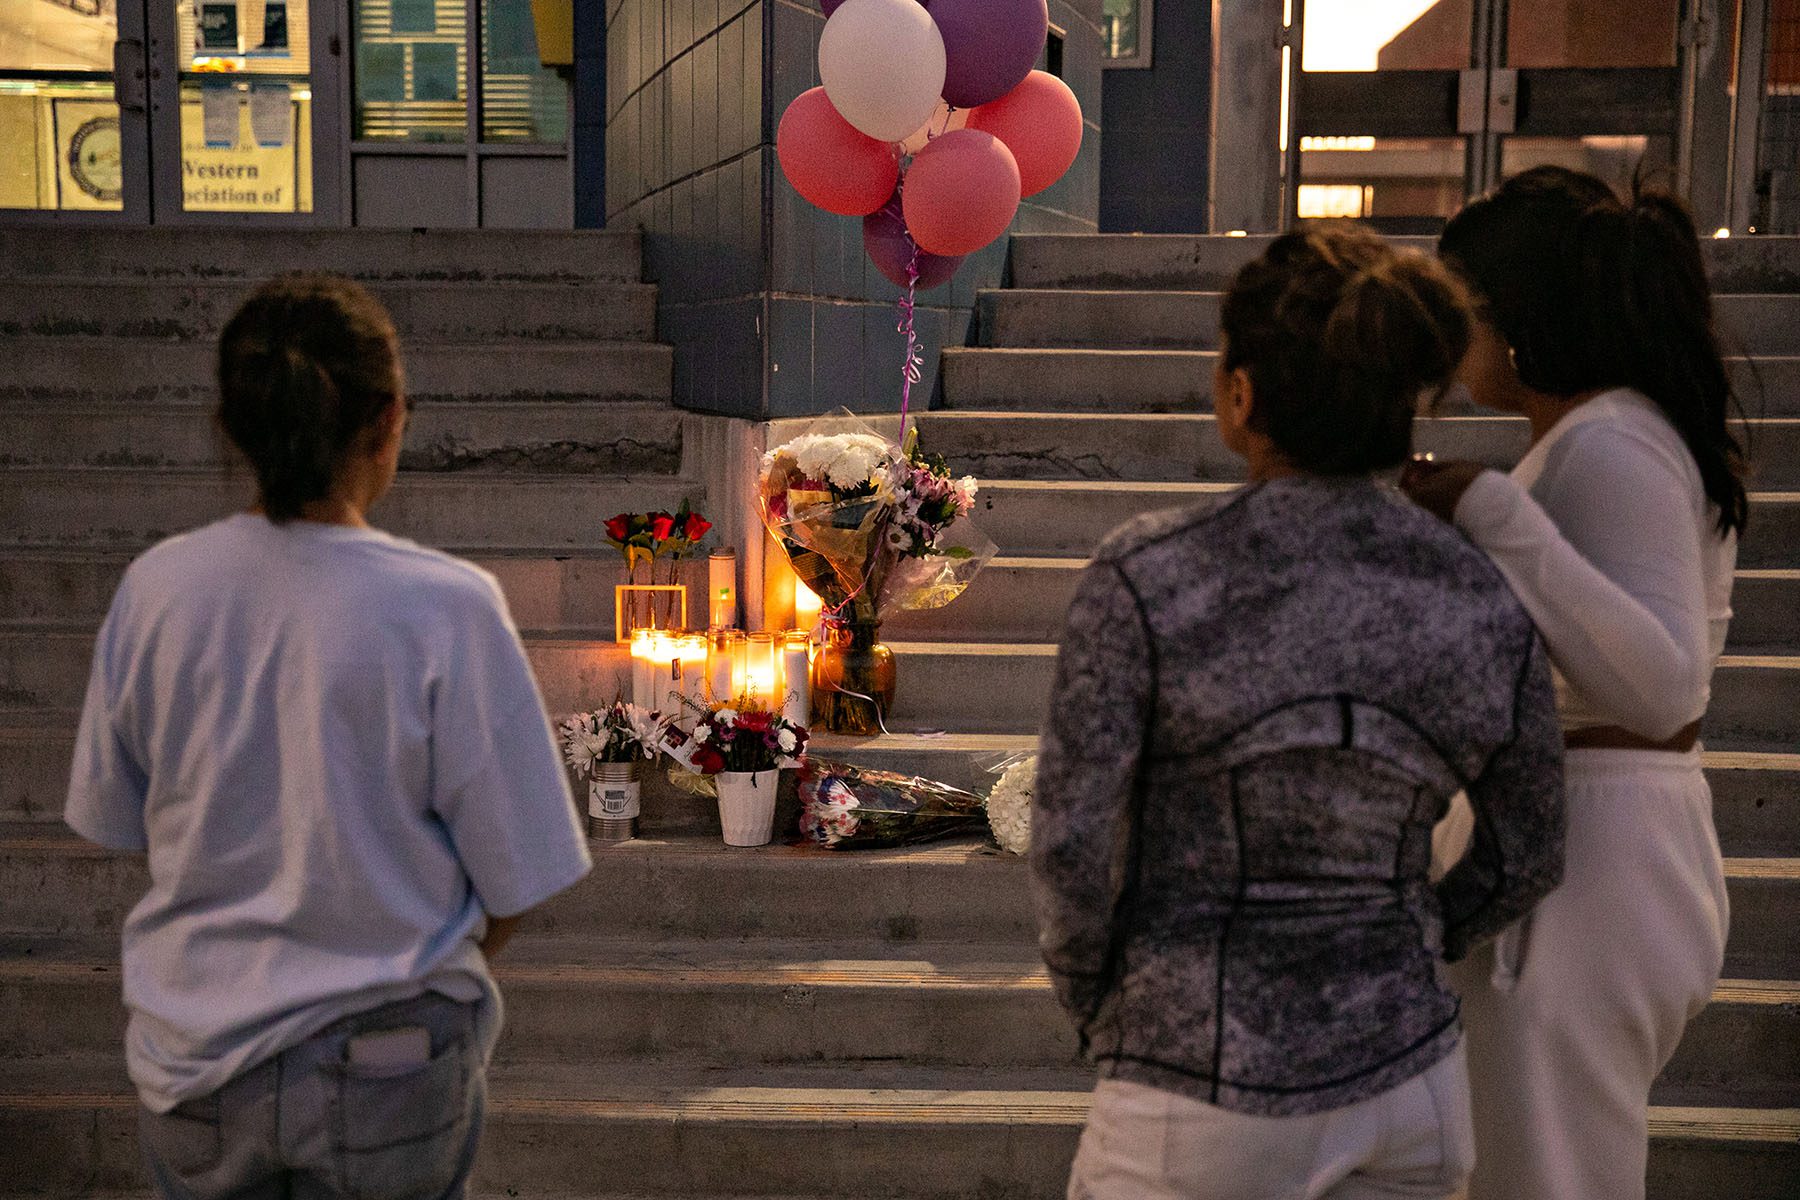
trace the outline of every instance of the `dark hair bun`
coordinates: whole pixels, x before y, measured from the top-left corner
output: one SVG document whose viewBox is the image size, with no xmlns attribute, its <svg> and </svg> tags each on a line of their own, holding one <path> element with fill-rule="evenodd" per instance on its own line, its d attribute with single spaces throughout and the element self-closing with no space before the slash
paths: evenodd
<svg viewBox="0 0 1800 1200">
<path fill-rule="evenodd" d="M 1252 423 L 1299 469 L 1323 475 L 1363 474 L 1400 465 L 1410 451 L 1412 420 L 1424 398 L 1434 399 L 1447 387 L 1468 345 L 1471 325 L 1464 288 L 1438 261 L 1416 252 L 1397 250 L 1374 234 L 1353 226 L 1323 226 L 1277 237 L 1263 256 L 1241 269 L 1225 299 L 1222 314 L 1226 369 L 1247 369 L 1253 389 Z"/>
<path fill-rule="evenodd" d="M 384 308 L 364 289 L 348 279 L 329 275 L 292 273 L 265 284 L 249 297 L 226 326 L 219 347 L 220 425 L 251 464 L 257 476 L 263 507 L 271 520 L 281 522 L 297 518 L 306 504 L 327 497 L 348 450 L 401 393 L 400 368 L 393 325 Z"/>
</svg>

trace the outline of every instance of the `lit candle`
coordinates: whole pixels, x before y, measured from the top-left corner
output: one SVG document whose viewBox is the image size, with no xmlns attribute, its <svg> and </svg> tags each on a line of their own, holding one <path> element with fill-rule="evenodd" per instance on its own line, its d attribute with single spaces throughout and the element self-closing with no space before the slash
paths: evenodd
<svg viewBox="0 0 1800 1200">
<path fill-rule="evenodd" d="M 636 629 L 631 633 L 630 650 L 632 669 L 631 703 L 646 712 L 655 706 L 651 703 L 655 686 L 652 663 L 653 633 L 648 629 Z"/>
<path fill-rule="evenodd" d="M 784 690 L 783 717 L 795 725 L 806 726 L 810 721 L 811 690 L 810 659 L 811 634 L 806 628 L 788 632 L 783 638 L 782 659 Z"/>
<path fill-rule="evenodd" d="M 666 631 L 656 630 L 651 632 L 648 662 L 651 685 L 649 710 L 673 716 L 680 705 L 673 693 L 678 694 L 680 690 L 679 669 L 679 639 Z"/>
<path fill-rule="evenodd" d="M 727 549 L 714 552 L 709 559 L 709 609 L 710 627 L 717 629 L 735 627 L 738 622 L 736 592 L 736 558 L 734 550 Z"/>
<path fill-rule="evenodd" d="M 711 703 L 718 705 L 729 703 L 737 697 L 743 670 L 743 661 L 745 650 L 745 635 L 740 631 L 729 629 L 714 630 L 710 639 L 708 667 L 708 689 Z"/>
<path fill-rule="evenodd" d="M 770 633 L 753 633 L 748 638 L 744 685 L 744 692 L 749 702 L 764 708 L 774 709 L 780 696 L 780 674 L 781 658 L 777 651 L 775 635 Z"/>
<path fill-rule="evenodd" d="M 690 728 L 705 705 L 708 680 L 708 640 L 704 635 L 692 634 L 679 638 L 674 668 L 679 678 L 679 690 L 683 702 L 679 706 L 678 722 L 685 728 Z"/>
<path fill-rule="evenodd" d="M 818 624 L 822 609 L 822 602 L 819 596 L 803 582 L 796 579 L 795 606 L 795 627 L 810 634 Z"/>
</svg>

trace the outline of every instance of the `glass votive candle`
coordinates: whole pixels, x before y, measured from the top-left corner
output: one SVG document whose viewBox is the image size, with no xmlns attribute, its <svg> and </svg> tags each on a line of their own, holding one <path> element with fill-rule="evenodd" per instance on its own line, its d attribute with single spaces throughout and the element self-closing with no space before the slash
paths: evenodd
<svg viewBox="0 0 1800 1200">
<path fill-rule="evenodd" d="M 640 628 L 632 631 L 630 639 L 631 677 L 631 704 L 647 712 L 653 708 L 652 699 L 655 686 L 652 653 L 654 631 L 647 628 Z"/>
<path fill-rule="evenodd" d="M 744 693 L 749 703 L 767 709 L 776 710 L 781 696 L 781 657 L 778 651 L 776 635 L 769 633 L 754 633 L 748 635 L 744 684 Z"/>
<path fill-rule="evenodd" d="M 711 633 L 708 661 L 708 698 L 714 706 L 733 702 L 740 694 L 745 667 L 746 637 L 742 631 L 734 629 L 718 629 Z"/>
<path fill-rule="evenodd" d="M 781 714 L 788 722 L 804 727 L 810 722 L 811 690 L 810 655 L 811 647 L 811 636 L 808 630 L 798 629 L 787 632 L 783 637 L 781 654 L 784 695 Z"/>
</svg>

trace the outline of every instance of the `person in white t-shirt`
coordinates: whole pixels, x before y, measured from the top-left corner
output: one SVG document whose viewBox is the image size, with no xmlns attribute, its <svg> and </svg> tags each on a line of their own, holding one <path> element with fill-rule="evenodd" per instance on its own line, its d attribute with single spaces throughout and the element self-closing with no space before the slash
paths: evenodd
<svg viewBox="0 0 1800 1200">
<path fill-rule="evenodd" d="M 407 414 L 395 331 L 385 311 L 365 290 L 342 278 L 296 274 L 263 285 L 225 327 L 219 351 L 220 425 L 255 470 L 260 500 L 252 510 L 158 544 L 129 567 L 98 638 L 64 817 L 93 842 L 147 854 L 151 887 L 124 922 L 123 945 L 128 1068 L 142 1100 L 140 1139 L 158 1195 L 172 1200 L 351 1195 L 462 1197 L 482 1124 L 486 1067 L 500 1024 L 499 997 L 487 965 L 527 911 L 582 878 L 592 866 L 536 684 L 495 579 L 472 565 L 370 528 L 364 516 L 394 480 Z"/>
<path fill-rule="evenodd" d="M 1447 226 L 1439 250 L 1476 290 L 1483 319 L 1460 375 L 1478 403 L 1527 417 L 1533 446 L 1510 476 L 1463 463 L 1413 469 L 1404 486 L 1489 553 L 1539 627 L 1553 661 L 1566 746 L 1567 820 L 1565 881 L 1524 922 L 1453 971 L 1467 1028 L 1477 1147 L 1470 1200 L 1641 1200 L 1646 1191 L 1649 1090 L 1721 975 L 1729 902 L 1698 739 L 1713 670 L 1726 642 L 1737 541 L 1748 517 L 1744 459 L 1728 418 L 1733 393 L 1714 329 L 1711 299 L 1693 223 L 1676 199 L 1642 191 L 1623 203 L 1599 178 L 1551 166 L 1524 173 L 1467 207 Z"/>
</svg>

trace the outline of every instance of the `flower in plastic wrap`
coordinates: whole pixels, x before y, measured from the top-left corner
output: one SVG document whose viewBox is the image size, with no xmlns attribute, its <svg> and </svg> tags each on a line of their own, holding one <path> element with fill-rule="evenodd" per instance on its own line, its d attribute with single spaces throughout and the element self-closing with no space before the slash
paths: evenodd
<svg viewBox="0 0 1800 1200">
<path fill-rule="evenodd" d="M 822 760 L 809 760 L 800 778 L 801 832 L 806 839 L 829 848 L 872 848 L 903 845 L 980 830 L 984 822 L 981 797 L 943 783 Z"/>
<path fill-rule="evenodd" d="M 759 495 L 764 522 L 784 550 L 799 578 L 822 599 L 828 613 L 847 624 L 876 623 L 893 610 L 939 608 L 957 597 L 997 549 L 968 522 L 978 484 L 972 477 L 954 478 L 942 459 L 918 451 L 915 427 L 903 448 L 880 436 L 848 412 L 823 419 L 763 457 Z"/>
<path fill-rule="evenodd" d="M 1002 773 L 989 794 L 986 807 L 990 829 L 1002 849 L 1018 854 L 1027 854 L 1030 845 L 1031 805 L 1035 785 L 1036 759 L 1035 755 L 1015 762 Z"/>
</svg>

